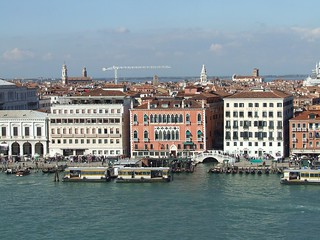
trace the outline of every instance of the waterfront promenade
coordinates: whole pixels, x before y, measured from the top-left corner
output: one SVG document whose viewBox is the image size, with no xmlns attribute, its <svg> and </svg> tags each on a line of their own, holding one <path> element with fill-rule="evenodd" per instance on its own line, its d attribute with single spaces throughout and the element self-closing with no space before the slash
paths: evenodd
<svg viewBox="0 0 320 240">
<path fill-rule="evenodd" d="M 35 171 L 41 171 L 42 169 L 46 169 L 53 168 L 61 166 L 74 167 L 85 167 L 92 166 L 90 167 L 107 166 L 112 165 L 113 162 L 108 161 L 96 161 L 76 162 L 68 160 L 66 161 L 46 161 L 41 160 L 37 161 L 33 161 L 11 162 L 2 162 L 0 166 L 0 171 L 4 171 L 9 168 L 14 169 L 18 169 L 29 168 Z M 254 169 L 263 168 L 277 169 L 278 168 L 282 169 L 285 168 L 294 167 L 296 166 L 290 166 L 289 161 L 285 161 L 280 163 L 269 160 L 264 160 L 265 164 L 259 163 L 252 163 L 245 159 L 240 159 L 240 161 L 233 164 L 225 164 L 224 167 L 236 167 L 245 169 L 246 168 L 250 168 Z M 211 165 L 210 164 L 214 165 L 218 162 L 214 162 L 205 164 Z M 126 160 L 130 161 L 130 159 L 123 159 L 122 162 L 125 162 Z"/>
</svg>

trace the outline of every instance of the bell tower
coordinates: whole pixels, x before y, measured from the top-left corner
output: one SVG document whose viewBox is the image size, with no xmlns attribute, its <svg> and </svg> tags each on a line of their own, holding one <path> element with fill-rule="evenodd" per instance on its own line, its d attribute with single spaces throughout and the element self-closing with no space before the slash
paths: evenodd
<svg viewBox="0 0 320 240">
<path fill-rule="evenodd" d="M 207 75 L 205 66 L 203 63 L 202 68 L 200 75 L 200 82 L 203 83 L 207 83 Z"/>
<path fill-rule="evenodd" d="M 87 71 L 85 66 L 82 71 L 82 77 L 87 77 Z"/>
<path fill-rule="evenodd" d="M 66 64 L 63 64 L 62 69 L 62 83 L 63 85 L 67 85 L 68 83 L 67 68 Z"/>
</svg>

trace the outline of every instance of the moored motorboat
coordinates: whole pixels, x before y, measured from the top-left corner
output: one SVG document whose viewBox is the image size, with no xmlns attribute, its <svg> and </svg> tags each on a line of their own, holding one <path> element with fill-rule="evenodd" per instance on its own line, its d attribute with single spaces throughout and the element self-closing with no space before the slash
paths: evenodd
<svg viewBox="0 0 320 240">
<path fill-rule="evenodd" d="M 116 179 L 117 184 L 118 183 L 131 183 L 162 182 L 168 182 L 172 180 L 172 178 L 171 171 L 169 167 L 125 167 L 123 168 L 118 169 L 118 175 Z"/>
<path fill-rule="evenodd" d="M 29 168 L 24 168 L 26 169 L 21 169 L 16 172 L 16 176 L 22 176 L 29 175 L 31 172 Z"/>
<path fill-rule="evenodd" d="M 308 168 L 304 169 L 286 169 L 283 171 L 283 175 L 280 180 L 280 183 L 284 184 L 293 185 L 310 185 L 308 184 L 315 185 L 320 185 L 320 169 L 313 169 Z"/>
<path fill-rule="evenodd" d="M 5 170 L 5 173 L 8 174 L 16 174 L 17 172 L 17 170 L 13 168 L 9 168 Z"/>
<path fill-rule="evenodd" d="M 63 180 L 65 182 L 104 182 L 108 181 L 112 178 L 115 177 L 114 174 L 114 170 L 113 168 L 105 167 L 70 167 L 65 169 Z"/>
</svg>

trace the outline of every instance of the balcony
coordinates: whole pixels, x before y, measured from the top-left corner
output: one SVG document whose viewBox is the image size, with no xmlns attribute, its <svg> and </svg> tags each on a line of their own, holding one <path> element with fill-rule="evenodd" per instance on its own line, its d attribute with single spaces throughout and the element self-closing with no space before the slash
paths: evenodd
<svg viewBox="0 0 320 240">
<path fill-rule="evenodd" d="M 270 141 L 273 141 L 274 139 L 274 137 L 268 137 L 269 142 Z"/>
<path fill-rule="evenodd" d="M 135 142 L 139 142 L 139 138 L 133 138 L 134 143 Z"/>
<path fill-rule="evenodd" d="M 86 135 L 82 134 L 74 134 L 74 137 L 77 138 L 82 138 Z"/>
<path fill-rule="evenodd" d="M 292 138 L 292 142 L 294 143 L 298 142 L 296 138 Z"/>
<path fill-rule="evenodd" d="M 109 137 L 112 138 L 120 138 L 121 136 L 121 134 L 109 134 Z"/>
<path fill-rule="evenodd" d="M 199 142 L 203 142 L 203 138 L 201 137 L 200 137 L 196 140 Z"/>
<path fill-rule="evenodd" d="M 297 128 L 292 128 L 292 132 L 296 132 L 297 130 Z"/>
<path fill-rule="evenodd" d="M 279 141 L 283 140 L 283 138 L 281 137 L 277 137 L 278 142 Z"/>
<path fill-rule="evenodd" d="M 243 129 L 249 129 L 249 125 L 245 125 L 244 124 Z"/>
<path fill-rule="evenodd" d="M 144 138 L 144 142 L 149 142 L 151 140 L 148 138 Z"/>
<path fill-rule="evenodd" d="M 226 129 L 230 129 L 231 127 L 232 126 L 229 125 L 225 126 Z"/>
<path fill-rule="evenodd" d="M 263 129 L 265 127 L 261 125 L 257 127 L 259 128 L 257 129 Z"/>
</svg>

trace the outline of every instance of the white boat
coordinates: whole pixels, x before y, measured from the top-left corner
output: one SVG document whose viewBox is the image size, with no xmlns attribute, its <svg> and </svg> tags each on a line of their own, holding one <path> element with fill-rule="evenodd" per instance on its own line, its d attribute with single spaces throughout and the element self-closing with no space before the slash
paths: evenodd
<svg viewBox="0 0 320 240">
<path fill-rule="evenodd" d="M 169 167 L 124 167 L 118 169 L 118 175 L 116 179 L 117 184 L 118 183 L 129 183 L 133 182 L 134 183 L 155 182 L 168 182 L 172 180 L 172 178 L 171 171 Z"/>
<path fill-rule="evenodd" d="M 69 167 L 65 169 L 64 174 L 63 181 L 66 182 L 104 182 L 108 181 L 112 178 L 115 177 L 113 173 L 113 169 L 108 167 Z"/>
<path fill-rule="evenodd" d="M 306 168 L 304 169 L 286 169 L 283 171 L 283 175 L 280 180 L 281 184 L 297 185 L 302 184 L 300 185 L 307 184 L 320 184 L 320 169 L 314 169 Z"/>
</svg>

